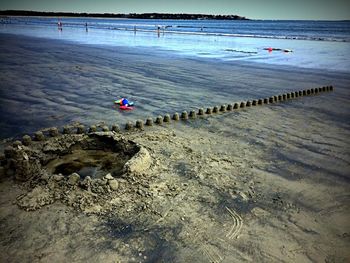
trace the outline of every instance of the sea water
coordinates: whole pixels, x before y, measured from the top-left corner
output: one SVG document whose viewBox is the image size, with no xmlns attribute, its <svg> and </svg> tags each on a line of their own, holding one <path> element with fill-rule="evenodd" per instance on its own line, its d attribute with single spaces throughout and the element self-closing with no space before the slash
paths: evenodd
<svg viewBox="0 0 350 263">
<path fill-rule="evenodd" d="M 224 21 L 218 20 L 159 20 L 127 19 L 77 18 L 18 17 L 2 19 L 0 26 L 0 33 L 7 33 L 46 38 L 66 40 L 86 44 L 95 44 L 119 47 L 123 46 L 136 48 L 141 47 L 170 51 L 181 56 L 213 58 L 228 61 L 241 60 L 318 69 L 328 69 L 346 72 L 350 71 L 350 21 L 302 21 L 228 20 Z M 271 51 L 266 50 L 269 48 L 280 49 Z M 62 27 L 58 27 L 58 22 L 62 23 Z"/>
</svg>

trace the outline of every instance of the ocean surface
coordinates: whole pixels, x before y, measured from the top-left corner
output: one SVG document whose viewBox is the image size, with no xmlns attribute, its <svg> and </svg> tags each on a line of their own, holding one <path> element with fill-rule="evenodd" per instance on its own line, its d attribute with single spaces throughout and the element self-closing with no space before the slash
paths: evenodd
<svg viewBox="0 0 350 263">
<path fill-rule="evenodd" d="M 350 55 L 350 21 L 226 21 L 198 20 L 194 21 L 70 18 L 10 17 L 0 19 L 0 138 L 19 137 L 26 133 L 32 133 L 39 129 L 55 126 L 62 126 L 72 122 L 80 122 L 88 125 L 103 122 L 122 126 L 128 121 L 172 113 L 253 99 L 257 99 L 287 92 L 327 85 L 335 85 L 336 91 L 329 97 L 328 106 L 335 109 L 330 118 L 336 119 L 339 125 L 349 124 Z M 115 107 L 112 101 L 124 96 L 137 105 L 132 112 L 124 112 Z M 270 47 L 278 50 L 269 51 Z"/>
<path fill-rule="evenodd" d="M 350 72 L 350 21 L 289 21 L 247 20 L 239 21 L 199 20 L 157 20 L 123 19 L 83 18 L 12 17 L 11 17 L 2 19 L 0 23 L 0 33 L 6 33 L 53 39 L 61 39 L 86 44 L 92 44 L 107 45 L 117 47 L 146 47 L 161 50 L 165 50 L 189 57 L 200 57 L 221 59 L 227 61 L 244 60 L 257 62 L 311 68 L 328 69 Z M 278 49 L 269 53 L 268 48 Z M 62 26 L 58 27 L 59 22 Z"/>
</svg>

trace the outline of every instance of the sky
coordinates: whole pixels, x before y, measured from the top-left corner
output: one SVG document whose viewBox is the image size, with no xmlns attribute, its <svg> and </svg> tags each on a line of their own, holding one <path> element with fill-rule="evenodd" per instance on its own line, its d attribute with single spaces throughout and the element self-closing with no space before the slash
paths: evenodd
<svg viewBox="0 0 350 263">
<path fill-rule="evenodd" d="M 65 12 L 107 13 L 149 13 L 153 12 L 162 13 L 190 13 L 238 15 L 253 19 L 294 19 L 298 20 L 302 19 L 311 20 L 350 20 L 350 0 L 57 0 L 53 1 L 47 0 L 1 0 L 0 5 L 0 10 L 23 10 Z"/>
</svg>

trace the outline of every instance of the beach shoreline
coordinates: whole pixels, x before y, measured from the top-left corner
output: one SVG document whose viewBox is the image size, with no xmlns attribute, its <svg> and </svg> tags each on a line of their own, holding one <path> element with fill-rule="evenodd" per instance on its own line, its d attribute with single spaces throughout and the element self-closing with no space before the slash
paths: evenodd
<svg viewBox="0 0 350 263">
<path fill-rule="evenodd" d="M 244 61 L 224 62 L 218 59 L 187 57 L 167 51 L 152 50 L 147 48 L 134 48 L 86 45 L 69 42 L 10 35 L 2 35 L 2 78 L 1 115 L 4 119 L 1 124 L 1 137 L 21 136 L 25 133 L 32 133 L 39 129 L 78 121 L 88 125 L 105 121 L 110 125 L 115 124 L 122 126 L 127 122 L 167 113 L 188 111 L 192 109 L 236 102 L 243 100 L 263 98 L 282 93 L 328 85 L 340 87 L 341 96 L 349 97 L 347 90 L 341 88 L 350 82 L 346 73 L 271 65 Z M 119 97 L 127 97 L 137 103 L 136 109 L 131 113 L 119 112 L 113 105 L 113 101 Z M 16 110 L 22 107 L 29 110 L 23 112 Z M 31 92 L 32 88 L 37 93 Z"/>
<path fill-rule="evenodd" d="M 211 59 L 187 58 L 161 51 L 145 52 L 150 49 L 133 49 L 79 45 L 66 42 L 5 35 L 0 35 L 1 59 L 1 137 L 16 134 L 19 138 L 25 133 L 31 134 L 40 129 L 79 121 L 87 126 L 101 122 L 120 125 L 122 133 L 103 132 L 91 137 L 109 136 L 141 146 L 149 152 L 149 168 L 139 173 L 126 172 L 112 179 L 117 181 L 116 190 L 106 186 L 84 189 L 72 177 L 44 174 L 22 182 L 14 179 L 14 175 L 1 175 L 0 180 L 1 262 L 152 262 L 156 261 L 179 262 L 347 262 L 350 258 L 348 249 L 350 241 L 349 174 L 350 167 L 349 76 L 345 73 L 243 62 L 223 62 Z M 262 106 L 257 106 L 186 121 L 167 123 L 130 131 L 123 130 L 125 122 L 197 108 L 242 101 L 326 85 L 334 85 L 335 91 Z M 41 142 L 33 142 L 32 152 L 25 147 L 18 150 L 36 155 L 61 153 L 64 160 L 66 146 L 90 135 L 79 134 L 50 137 Z M 122 93 L 137 102 L 137 109 L 128 115 L 112 107 L 114 98 Z"/>
</svg>

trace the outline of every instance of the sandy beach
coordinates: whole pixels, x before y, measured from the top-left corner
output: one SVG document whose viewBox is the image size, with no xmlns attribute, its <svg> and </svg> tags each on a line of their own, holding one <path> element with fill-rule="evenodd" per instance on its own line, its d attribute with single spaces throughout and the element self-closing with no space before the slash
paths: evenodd
<svg viewBox="0 0 350 263">
<path fill-rule="evenodd" d="M 100 192 L 80 187 L 82 183 L 70 184 L 70 179 L 43 174 L 21 183 L 1 169 L 0 232 L 0 262 L 349 262 L 350 228 L 349 185 L 350 157 L 350 109 L 349 74 L 345 72 L 328 71 L 238 61 L 224 62 L 217 59 L 188 58 L 166 52 L 140 48 L 134 49 L 74 44 L 66 42 L 0 34 L 1 101 L 0 135 L 3 139 L 10 137 L 18 138 L 44 128 L 59 127 L 71 123 L 120 125 L 121 133 L 101 132 L 97 136 L 113 136 L 118 140 L 134 143 L 147 150 L 149 166 L 144 170 L 118 174 L 113 180 L 117 181 L 115 189 L 104 187 Z M 187 110 L 268 97 L 272 95 L 333 84 L 335 90 L 273 104 L 247 108 L 185 121 L 175 122 L 129 131 L 123 129 L 126 122 Z M 113 100 L 120 95 L 131 98 L 138 106 L 133 112 L 122 112 L 113 107 Z M 60 135 L 42 142 L 33 142 L 34 147 L 47 147 L 54 153 L 69 136 Z"/>
</svg>

